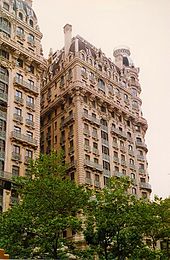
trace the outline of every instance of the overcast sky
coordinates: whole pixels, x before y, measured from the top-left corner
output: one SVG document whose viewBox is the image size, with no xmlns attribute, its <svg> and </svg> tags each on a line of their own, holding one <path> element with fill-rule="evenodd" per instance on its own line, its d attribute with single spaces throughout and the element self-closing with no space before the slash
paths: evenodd
<svg viewBox="0 0 170 260">
<path fill-rule="evenodd" d="M 73 36 L 78 34 L 95 46 L 101 49 L 107 56 L 112 58 L 113 49 L 117 46 L 122 45 L 130 46 L 131 51 L 131 55 L 136 66 L 140 67 L 140 81 L 142 88 L 142 92 L 141 97 L 143 102 L 142 109 L 149 126 L 146 137 L 146 141 L 149 151 L 147 155 L 149 166 L 150 181 L 153 191 L 152 196 L 156 194 L 164 198 L 170 195 L 170 0 L 63 0 L 59 1 L 55 0 L 33 0 L 33 7 L 38 17 L 40 29 L 44 36 L 42 42 L 45 56 L 47 56 L 51 47 L 54 51 L 63 47 L 63 27 L 67 22 L 73 25 Z"/>
</svg>

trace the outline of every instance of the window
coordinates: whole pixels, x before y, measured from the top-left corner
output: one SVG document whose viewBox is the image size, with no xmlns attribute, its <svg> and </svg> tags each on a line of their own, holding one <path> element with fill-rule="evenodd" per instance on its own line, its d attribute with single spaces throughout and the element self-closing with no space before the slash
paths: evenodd
<svg viewBox="0 0 170 260">
<path fill-rule="evenodd" d="M 97 129 L 95 128 L 93 128 L 93 136 L 97 136 Z"/>
<path fill-rule="evenodd" d="M 101 132 L 101 138 L 107 140 L 108 142 L 108 134 L 106 132 L 102 131 Z"/>
<path fill-rule="evenodd" d="M 2 56 L 4 58 L 9 60 L 9 53 L 7 51 L 0 49 L 0 56 Z"/>
<path fill-rule="evenodd" d="M 114 151 L 114 157 L 118 158 L 118 152 Z"/>
<path fill-rule="evenodd" d="M 23 80 L 23 76 L 21 74 L 17 73 L 16 74 L 16 81 L 18 82 L 22 82 Z"/>
<path fill-rule="evenodd" d="M 28 71 L 33 74 L 34 74 L 34 67 L 35 66 L 31 65 L 29 66 L 28 67 Z"/>
<path fill-rule="evenodd" d="M 26 154 L 25 154 L 27 158 L 30 158 L 30 160 L 33 156 L 33 152 L 30 150 L 26 149 Z"/>
<path fill-rule="evenodd" d="M 90 161 L 90 156 L 89 155 L 85 154 L 85 160 Z"/>
<path fill-rule="evenodd" d="M 23 60 L 19 58 L 18 58 L 16 62 L 16 66 L 23 68 Z"/>
<path fill-rule="evenodd" d="M 16 154 L 20 154 L 20 147 L 16 145 L 14 145 L 13 148 L 13 152 Z"/>
<path fill-rule="evenodd" d="M 89 139 L 85 139 L 84 141 L 86 146 L 89 146 Z"/>
<path fill-rule="evenodd" d="M 15 97 L 19 97 L 17 98 L 22 99 L 22 92 L 18 90 L 16 90 L 15 93 Z"/>
<path fill-rule="evenodd" d="M 81 73 L 84 74 L 86 73 L 86 68 L 82 67 L 81 69 Z"/>
<path fill-rule="evenodd" d="M 95 174 L 95 181 L 99 182 L 100 179 L 98 174 Z"/>
<path fill-rule="evenodd" d="M 32 34 L 29 34 L 28 37 L 28 42 L 32 44 L 34 44 L 34 40 L 35 42 L 34 37 Z"/>
<path fill-rule="evenodd" d="M 100 122 L 102 125 L 107 127 L 108 125 L 106 120 L 102 118 L 100 121 Z"/>
<path fill-rule="evenodd" d="M 34 81 L 33 81 L 29 79 L 28 82 L 28 83 L 30 86 L 31 87 L 35 86 L 34 85 Z"/>
<path fill-rule="evenodd" d="M 27 102 L 33 105 L 34 105 L 34 98 L 30 96 L 27 96 Z"/>
<path fill-rule="evenodd" d="M 95 108 L 96 108 L 96 103 L 93 99 L 92 103 L 92 107 Z"/>
<path fill-rule="evenodd" d="M 135 179 L 136 177 L 134 173 L 131 173 L 131 179 Z"/>
<path fill-rule="evenodd" d="M 86 104 L 87 102 L 87 96 L 84 96 L 83 99 Z"/>
<path fill-rule="evenodd" d="M 15 108 L 15 114 L 19 116 L 22 116 L 22 110 L 16 107 Z"/>
<path fill-rule="evenodd" d="M 102 106 L 101 107 L 101 111 L 104 113 L 106 113 L 106 107 Z"/>
<path fill-rule="evenodd" d="M 137 189 L 133 187 L 132 190 L 132 194 L 135 195 L 137 194 L 136 190 Z"/>
<path fill-rule="evenodd" d="M 147 197 L 147 193 L 146 192 L 142 192 L 142 197 L 146 199 Z"/>
<path fill-rule="evenodd" d="M 133 88 L 131 92 L 132 94 L 132 96 L 137 97 L 137 90 Z"/>
<path fill-rule="evenodd" d="M 127 137 L 131 139 L 131 133 L 129 132 L 127 132 Z"/>
<path fill-rule="evenodd" d="M 141 129 L 140 126 L 136 125 L 135 128 L 136 131 L 139 132 L 140 132 Z"/>
<path fill-rule="evenodd" d="M 88 171 L 86 171 L 86 177 L 87 179 L 91 179 L 91 173 Z"/>
<path fill-rule="evenodd" d="M 27 131 L 27 135 L 31 140 L 33 137 L 33 133 L 29 131 Z"/>
<path fill-rule="evenodd" d="M 5 2 L 3 2 L 3 8 L 8 11 L 9 11 L 9 4 Z"/>
<path fill-rule="evenodd" d="M 93 142 L 93 148 L 98 149 L 98 144 L 95 142 Z"/>
<path fill-rule="evenodd" d="M 144 164 L 140 163 L 139 166 L 140 169 L 144 170 Z"/>
<path fill-rule="evenodd" d="M 105 186 L 109 184 L 109 178 L 105 176 L 104 177 L 104 184 Z"/>
<path fill-rule="evenodd" d="M 88 110 L 87 109 L 83 109 L 84 113 L 84 114 L 88 115 Z"/>
<path fill-rule="evenodd" d="M 102 153 L 108 155 L 109 155 L 109 148 L 105 146 L 102 145 Z"/>
<path fill-rule="evenodd" d="M 123 161 L 127 160 L 125 158 L 125 155 L 121 154 L 121 160 Z"/>
<path fill-rule="evenodd" d="M 128 149 L 131 151 L 133 151 L 133 149 L 132 145 L 128 145 Z"/>
<path fill-rule="evenodd" d="M 101 79 L 99 79 L 98 82 L 98 89 L 99 89 L 105 92 L 105 84 L 103 80 Z"/>
<path fill-rule="evenodd" d="M 0 31 L 2 31 L 6 34 L 4 35 L 10 36 L 11 32 L 11 24 L 6 18 L 0 17 L 0 21 L 1 27 Z"/>
<path fill-rule="evenodd" d="M 89 130 L 89 125 L 85 124 L 84 123 L 84 128 L 85 130 Z"/>
<path fill-rule="evenodd" d="M 134 165 L 134 160 L 130 158 L 129 163 L 130 161 L 130 164 Z"/>
<path fill-rule="evenodd" d="M 33 115 L 29 113 L 27 113 L 27 120 L 31 121 L 32 123 L 33 121 Z"/>
<path fill-rule="evenodd" d="M 33 20 L 30 19 L 29 22 L 29 24 L 32 28 L 34 24 L 33 25 Z"/>
<path fill-rule="evenodd" d="M 133 108 L 138 108 L 138 102 L 133 100 L 132 103 Z"/>
<path fill-rule="evenodd" d="M 138 154 L 141 156 L 143 156 L 143 151 L 142 150 L 138 150 Z"/>
<path fill-rule="evenodd" d="M 132 126 L 131 125 L 131 123 L 128 119 L 126 122 L 128 127 Z"/>
<path fill-rule="evenodd" d="M 18 36 L 23 37 L 24 37 L 24 29 L 20 27 L 17 27 L 17 31 L 16 31 Z"/>
<path fill-rule="evenodd" d="M 92 117 L 95 118 L 96 118 L 96 114 L 94 113 L 92 113 Z"/>
<path fill-rule="evenodd" d="M 14 126 L 14 132 L 17 133 L 21 133 L 21 128 L 17 126 Z"/>
<path fill-rule="evenodd" d="M 140 182 L 145 183 L 146 183 L 146 182 L 145 178 L 140 178 Z"/>
<path fill-rule="evenodd" d="M 106 161 L 103 160 L 103 169 L 110 171 L 110 163 Z"/>
<path fill-rule="evenodd" d="M 139 137 L 136 138 L 137 143 L 141 143 L 142 141 L 143 140 Z"/>
<path fill-rule="evenodd" d="M 124 94 L 124 100 L 127 101 L 128 101 L 128 95 L 126 94 Z"/>
<path fill-rule="evenodd" d="M 23 15 L 20 11 L 18 15 L 18 16 L 20 20 L 23 20 Z"/>
<path fill-rule="evenodd" d="M 96 158 L 94 158 L 94 163 L 98 164 L 99 162 L 100 161 Z"/>
<path fill-rule="evenodd" d="M 19 176 L 20 168 L 17 166 L 13 165 L 12 168 L 12 176 Z"/>
</svg>

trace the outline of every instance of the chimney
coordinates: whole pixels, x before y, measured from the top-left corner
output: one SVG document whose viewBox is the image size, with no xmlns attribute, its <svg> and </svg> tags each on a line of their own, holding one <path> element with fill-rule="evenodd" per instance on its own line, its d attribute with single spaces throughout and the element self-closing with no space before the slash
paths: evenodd
<svg viewBox="0 0 170 260">
<path fill-rule="evenodd" d="M 71 45 L 72 33 L 72 25 L 66 24 L 63 29 L 64 29 L 64 44 L 65 56 L 67 56 L 69 52 L 69 49 Z"/>
<path fill-rule="evenodd" d="M 32 7 L 32 4 L 33 0 L 25 0 L 26 3 L 31 7 Z"/>
</svg>

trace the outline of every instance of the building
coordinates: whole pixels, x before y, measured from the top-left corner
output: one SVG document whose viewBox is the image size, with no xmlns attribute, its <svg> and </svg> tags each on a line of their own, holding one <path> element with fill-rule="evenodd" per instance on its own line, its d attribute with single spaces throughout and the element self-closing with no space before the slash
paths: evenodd
<svg viewBox="0 0 170 260">
<path fill-rule="evenodd" d="M 64 48 L 54 53 L 50 52 L 48 62 L 48 68 L 43 77 L 43 85 L 41 91 L 41 153 L 48 153 L 52 150 L 59 150 L 61 147 L 65 152 L 65 161 L 69 163 L 69 172 L 70 178 L 81 184 L 85 184 L 90 187 L 95 188 L 101 188 L 108 183 L 108 177 L 113 176 L 119 177 L 125 175 L 130 176 L 133 180 L 133 186 L 131 192 L 139 196 L 149 197 L 151 190 L 147 168 L 147 147 L 145 143 L 145 135 L 147 128 L 147 122 L 142 116 L 141 106 L 142 102 L 140 98 L 141 87 L 138 79 L 139 69 L 135 67 L 130 57 L 130 50 L 126 47 L 122 47 L 115 49 L 113 53 L 115 61 L 114 63 L 99 49 L 98 49 L 79 36 L 72 38 L 72 26 L 68 24 L 64 26 Z"/>
<path fill-rule="evenodd" d="M 40 76 L 45 63 L 42 54 L 41 42 L 42 35 L 39 29 L 36 16 L 31 6 L 32 0 L 0 0 L 0 211 L 4 211 L 18 199 L 14 185 L 11 180 L 13 176 L 24 176 L 27 172 L 28 163 L 30 158 L 35 158 L 39 153 L 40 119 Z"/>
</svg>

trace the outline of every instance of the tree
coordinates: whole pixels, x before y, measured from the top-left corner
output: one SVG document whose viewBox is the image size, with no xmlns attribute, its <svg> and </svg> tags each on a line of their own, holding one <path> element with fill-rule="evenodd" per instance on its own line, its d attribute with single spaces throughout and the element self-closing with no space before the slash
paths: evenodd
<svg viewBox="0 0 170 260">
<path fill-rule="evenodd" d="M 87 202 L 88 198 L 88 192 L 85 192 L 84 188 L 76 185 L 76 184 L 68 179 L 66 173 L 67 167 L 62 162 L 63 160 L 61 155 L 56 156 L 55 152 L 48 155 L 41 155 L 39 159 L 34 162 L 31 162 L 29 170 L 30 174 L 30 178 L 23 178 L 19 177 L 16 181 L 18 186 L 18 192 L 20 196 L 21 202 L 13 207 L 9 210 L 1 215 L 0 232 L 0 247 L 4 248 L 10 255 L 11 258 L 42 258 L 67 259 L 67 253 L 74 251 L 74 244 L 63 237 L 63 232 L 70 230 L 77 231 L 81 230 L 81 220 L 78 216 L 78 214 Z"/>
<path fill-rule="evenodd" d="M 117 259 L 121 260 L 126 259 L 145 259 L 149 260 L 160 259 L 161 256 L 166 257 L 165 254 L 156 248 L 150 247 L 145 243 L 145 237 L 150 237 L 158 229 L 157 233 L 162 234 L 163 233 L 167 235 L 168 231 L 168 222 L 167 217 L 165 218 L 166 213 L 161 213 L 162 217 L 160 219 L 157 217 L 161 209 L 156 207 L 158 203 L 148 201 L 143 199 L 138 200 L 132 195 L 128 193 L 129 188 L 131 184 L 128 178 L 118 178 L 120 179 L 111 178 L 109 185 L 99 192 L 94 190 L 93 198 L 89 203 L 86 214 L 87 214 L 84 233 L 89 249 L 93 250 L 94 254 L 98 255 L 100 259 L 107 259 L 105 260 Z M 160 203 L 160 207 L 165 207 L 164 203 Z M 155 220 L 153 227 L 152 225 L 152 221 Z M 160 239 L 160 235 L 156 237 Z M 168 208 L 167 204 L 165 208 Z"/>
</svg>

